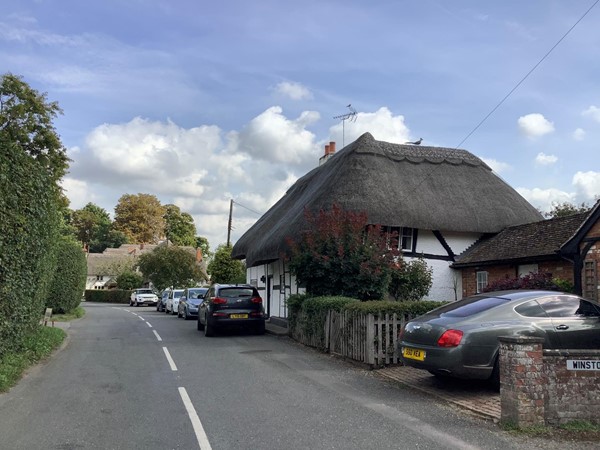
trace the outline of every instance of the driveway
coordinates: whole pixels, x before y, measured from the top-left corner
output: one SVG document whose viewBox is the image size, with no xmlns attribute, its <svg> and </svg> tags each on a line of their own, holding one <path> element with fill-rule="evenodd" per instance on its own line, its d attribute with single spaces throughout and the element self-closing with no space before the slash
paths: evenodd
<svg viewBox="0 0 600 450">
<path fill-rule="evenodd" d="M 432 375 L 426 371 L 404 366 L 392 366 L 375 371 L 376 376 L 393 381 L 436 397 L 470 411 L 483 418 L 492 420 L 497 423 L 501 419 L 500 395 L 484 382 L 471 380 L 441 379 Z"/>
</svg>

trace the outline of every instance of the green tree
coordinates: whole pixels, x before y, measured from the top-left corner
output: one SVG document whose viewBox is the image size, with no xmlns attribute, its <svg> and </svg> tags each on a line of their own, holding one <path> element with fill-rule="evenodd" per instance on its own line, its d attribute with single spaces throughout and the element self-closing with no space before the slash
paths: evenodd
<svg viewBox="0 0 600 450">
<path fill-rule="evenodd" d="M 231 257 L 232 249 L 232 245 L 220 244 L 216 250 L 213 257 L 207 267 L 212 282 L 217 283 L 246 283 L 246 270 L 245 266 L 240 260 L 236 260 Z"/>
<path fill-rule="evenodd" d="M 164 235 L 165 225 L 165 221 L 163 217 L 165 213 L 165 209 L 160 203 L 157 197 L 153 195 L 140 193 L 136 195 L 128 194 L 123 195 L 119 200 L 115 210 L 114 230 L 122 232 L 127 238 L 129 242 L 136 243 L 146 243 L 157 244 Z"/>
<path fill-rule="evenodd" d="M 432 270 L 421 257 L 410 261 L 401 261 L 392 268 L 390 284 L 388 290 L 389 294 L 396 300 L 410 300 L 414 301 L 419 300 L 426 296 L 431 288 L 433 279 Z"/>
<path fill-rule="evenodd" d="M 207 238 L 202 236 L 196 236 L 196 240 L 195 247 L 201 249 L 204 261 L 209 260 L 212 258 L 213 254 L 210 250 L 210 245 Z"/>
<path fill-rule="evenodd" d="M 40 93 L 33 89 L 18 76 L 7 73 L 0 78 L 0 140 L 11 143 L 17 146 L 24 152 L 36 160 L 40 166 L 46 170 L 52 180 L 57 181 L 66 173 L 69 161 L 64 147 L 53 125 L 53 120 L 62 112 L 57 103 L 47 101 L 46 93 Z"/>
<path fill-rule="evenodd" d="M 128 270 L 118 275 L 116 280 L 117 288 L 124 290 L 132 290 L 138 288 L 142 285 L 143 281 L 142 275 L 132 270 Z"/>
<path fill-rule="evenodd" d="M 544 213 L 544 216 L 548 218 L 555 218 L 564 217 L 576 214 L 588 212 L 592 208 L 583 201 L 579 206 L 569 202 L 553 202 L 551 211 Z"/>
<path fill-rule="evenodd" d="M 195 255 L 183 248 L 176 246 L 161 246 L 156 247 L 152 252 L 142 254 L 139 259 L 138 266 L 142 273 L 145 279 L 150 280 L 157 289 L 162 290 L 168 287 L 183 288 L 193 286 L 205 279 L 204 275 L 201 270 L 196 260 Z"/>
<path fill-rule="evenodd" d="M 72 212 L 71 217 L 71 224 L 76 228 L 76 236 L 79 241 L 88 246 L 104 241 L 110 230 L 111 226 L 111 221 L 108 212 L 102 208 L 92 203 L 88 203 L 87 205 L 80 209 Z"/>
<path fill-rule="evenodd" d="M 167 239 L 175 245 L 184 246 L 195 246 L 196 242 L 195 233 L 196 233 L 196 229 L 193 218 L 190 214 L 181 212 L 180 208 L 173 204 L 165 205 L 166 211 L 164 215 L 165 225 L 165 234 Z"/>
<path fill-rule="evenodd" d="M 54 313 L 64 313 L 73 311 L 80 303 L 85 289 L 87 273 L 87 261 L 80 245 L 75 239 L 63 237 L 59 239 L 56 251 L 57 265 L 46 302 L 46 307 L 52 308 Z"/>
<path fill-rule="evenodd" d="M 380 226 L 369 225 L 366 213 L 343 211 L 338 205 L 333 205 L 330 211 L 321 210 L 318 215 L 305 212 L 308 228 L 298 239 L 288 238 L 287 241 L 291 251 L 290 270 L 296 276 L 298 283 L 305 286 L 307 293 L 316 296 L 331 295 L 351 297 L 363 300 L 382 299 L 386 293 L 390 278 L 391 266 L 399 255 L 396 236 L 390 237 L 394 242 L 390 243 Z"/>
</svg>

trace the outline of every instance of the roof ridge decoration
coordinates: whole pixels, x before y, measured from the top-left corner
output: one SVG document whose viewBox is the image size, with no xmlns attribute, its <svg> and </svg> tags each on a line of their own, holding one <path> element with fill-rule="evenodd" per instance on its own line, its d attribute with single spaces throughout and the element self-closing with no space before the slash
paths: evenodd
<svg viewBox="0 0 600 450">
<path fill-rule="evenodd" d="M 406 160 L 416 164 L 424 162 L 435 164 L 447 163 L 455 165 L 466 164 L 472 166 L 481 166 L 491 170 L 491 168 L 482 160 L 468 151 L 462 149 L 430 146 L 419 146 L 393 143 L 377 140 L 368 132 L 362 135 L 354 142 L 348 146 L 354 151 L 358 153 L 368 153 L 386 157 L 395 161 L 399 161 Z"/>
</svg>

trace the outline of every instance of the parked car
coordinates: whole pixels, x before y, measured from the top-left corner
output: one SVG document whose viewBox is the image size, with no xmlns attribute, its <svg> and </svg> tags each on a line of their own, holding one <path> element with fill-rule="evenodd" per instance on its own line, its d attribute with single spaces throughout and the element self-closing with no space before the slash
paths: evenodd
<svg viewBox="0 0 600 450">
<path fill-rule="evenodd" d="M 164 290 L 163 290 L 157 303 L 156 310 L 160 312 L 164 312 L 166 309 L 166 303 L 169 295 L 170 289 L 168 288 Z"/>
<path fill-rule="evenodd" d="M 205 336 L 213 336 L 221 327 L 232 326 L 244 328 L 250 328 L 257 334 L 265 334 L 265 317 L 263 305 L 263 301 L 255 287 L 248 285 L 213 284 L 208 291 L 199 306 L 197 325 L 198 330 L 204 330 Z"/>
<path fill-rule="evenodd" d="M 183 295 L 179 298 L 178 313 L 178 317 L 181 317 L 187 320 L 193 317 L 198 317 L 198 307 L 207 291 L 208 291 L 208 288 L 196 287 L 194 288 L 189 288 L 185 289 Z"/>
<path fill-rule="evenodd" d="M 151 288 L 139 288 L 132 291 L 130 298 L 129 306 L 150 305 L 156 305 L 158 302 L 158 298 Z"/>
<path fill-rule="evenodd" d="M 498 336 L 533 336 L 543 338 L 543 349 L 600 349 L 600 304 L 574 295 L 551 291 L 514 290 L 493 292 L 475 295 L 441 307 L 408 322 L 400 334 L 399 346 L 402 360 L 405 365 L 427 370 L 435 375 L 472 379 L 489 379 L 497 389 L 499 385 L 499 372 L 498 361 L 499 349 Z"/>
<path fill-rule="evenodd" d="M 179 299 L 182 295 L 185 289 L 174 289 L 170 290 L 167 299 L 165 306 L 165 313 L 170 313 L 174 315 L 176 314 L 178 309 Z"/>
</svg>

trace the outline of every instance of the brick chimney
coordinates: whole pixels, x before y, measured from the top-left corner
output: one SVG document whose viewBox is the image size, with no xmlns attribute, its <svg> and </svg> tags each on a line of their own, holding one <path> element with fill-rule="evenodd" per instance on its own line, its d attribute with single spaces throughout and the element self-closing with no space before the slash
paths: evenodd
<svg viewBox="0 0 600 450">
<path fill-rule="evenodd" d="M 320 157 L 319 161 L 319 165 L 321 165 L 326 162 L 327 159 L 332 156 L 335 152 L 335 141 L 330 141 L 330 143 L 325 145 L 325 150 L 324 155 Z"/>
</svg>

